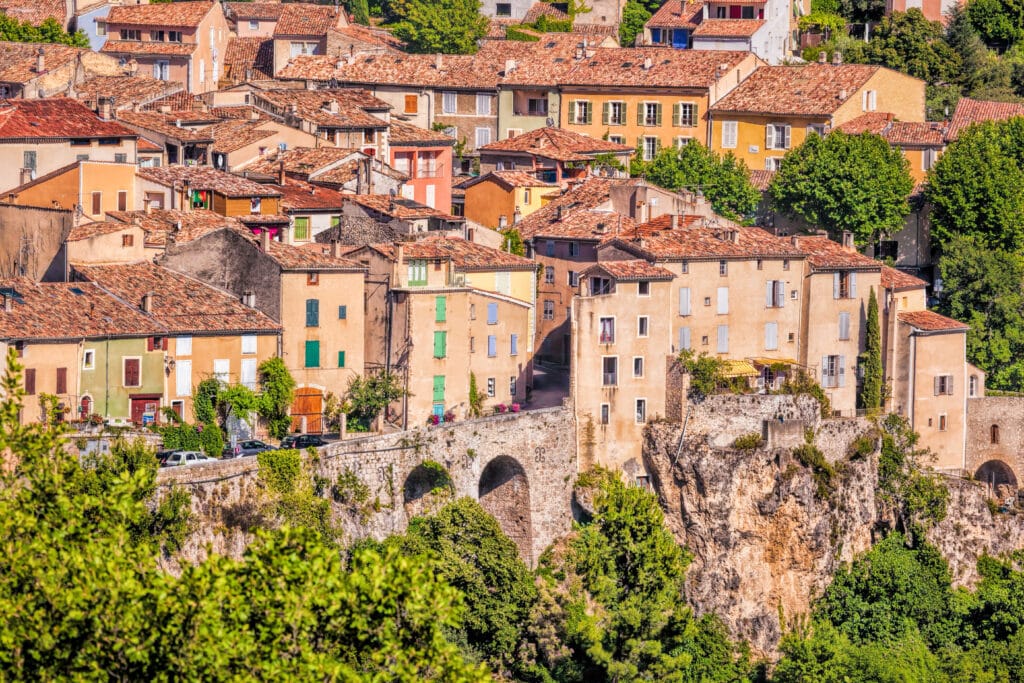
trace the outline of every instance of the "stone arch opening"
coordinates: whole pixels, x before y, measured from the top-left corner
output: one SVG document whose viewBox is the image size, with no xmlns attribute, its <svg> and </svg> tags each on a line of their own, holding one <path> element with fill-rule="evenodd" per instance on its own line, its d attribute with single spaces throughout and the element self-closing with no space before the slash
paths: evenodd
<svg viewBox="0 0 1024 683">
<path fill-rule="evenodd" d="M 494 517 L 503 531 L 517 546 L 521 556 L 527 564 L 532 566 L 532 526 L 529 484 L 524 468 L 516 459 L 504 455 L 496 458 L 487 465 L 481 475 L 479 485 L 479 501 L 484 510 Z"/>
<path fill-rule="evenodd" d="M 431 461 L 424 461 L 415 467 L 406 478 L 403 487 L 403 501 L 408 517 L 430 512 L 436 507 L 438 502 L 443 502 L 450 499 L 454 490 L 451 478 L 447 471 L 441 464 Z"/>
<path fill-rule="evenodd" d="M 993 494 L 1001 500 L 1014 496 L 1018 488 L 1018 483 L 1015 474 L 1010 466 L 1001 460 L 990 460 L 980 465 L 975 474 L 975 479 L 988 485 Z"/>
</svg>

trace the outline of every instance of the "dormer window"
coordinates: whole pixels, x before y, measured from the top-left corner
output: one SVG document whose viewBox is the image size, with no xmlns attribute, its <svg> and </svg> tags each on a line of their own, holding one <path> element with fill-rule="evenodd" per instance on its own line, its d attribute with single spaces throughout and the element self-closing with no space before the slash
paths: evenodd
<svg viewBox="0 0 1024 683">
<path fill-rule="evenodd" d="M 131 41 L 141 41 L 141 31 L 138 29 L 122 29 L 120 32 L 122 40 Z"/>
</svg>

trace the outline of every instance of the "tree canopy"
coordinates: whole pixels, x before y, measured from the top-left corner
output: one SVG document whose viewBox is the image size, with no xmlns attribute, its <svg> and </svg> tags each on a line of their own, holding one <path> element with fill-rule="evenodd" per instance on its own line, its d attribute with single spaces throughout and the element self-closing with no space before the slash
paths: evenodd
<svg viewBox="0 0 1024 683">
<path fill-rule="evenodd" d="M 421 53 L 474 54 L 478 48 L 478 41 L 487 34 L 488 20 L 480 14 L 481 0 L 392 0 L 387 6 L 395 22 L 392 26 L 393 35 L 406 42 L 409 51 Z"/>
<path fill-rule="evenodd" d="M 15 18 L 9 16 L 0 11 L 0 41 L 29 43 L 53 43 L 85 48 L 90 46 L 86 34 L 81 30 L 71 33 L 66 32 L 60 24 L 52 17 L 46 19 L 40 25 L 35 26 L 26 21 L 19 21 Z"/>
<path fill-rule="evenodd" d="M 899 149 L 892 148 L 881 136 L 870 134 L 849 135 L 838 130 L 824 137 L 811 134 L 803 144 L 787 153 L 769 188 L 773 204 L 779 211 L 835 233 L 851 230 L 858 244 L 867 244 L 882 235 L 895 232 L 902 228 L 909 211 L 908 197 L 913 187 L 908 162 Z"/>
</svg>

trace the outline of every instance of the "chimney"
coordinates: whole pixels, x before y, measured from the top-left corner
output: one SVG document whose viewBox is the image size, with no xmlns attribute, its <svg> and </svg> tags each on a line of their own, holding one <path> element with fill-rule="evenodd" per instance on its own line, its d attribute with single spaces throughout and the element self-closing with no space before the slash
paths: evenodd
<svg viewBox="0 0 1024 683">
<path fill-rule="evenodd" d="M 13 306 L 13 296 L 9 294 L 3 294 L 3 307 L 5 312 L 12 312 Z"/>
<path fill-rule="evenodd" d="M 336 257 L 336 258 L 341 256 L 341 242 L 336 239 L 331 241 L 330 246 L 330 250 L 331 256 Z"/>
<path fill-rule="evenodd" d="M 278 165 L 278 184 L 284 187 L 286 180 L 285 164 L 283 160 L 279 160 Z"/>
<path fill-rule="evenodd" d="M 556 207 L 556 220 L 562 220 L 564 216 L 564 206 L 560 205 Z"/>
<path fill-rule="evenodd" d="M 517 64 L 516 60 L 512 59 L 508 59 L 505 63 L 505 70 L 504 68 L 505 76 L 515 71 Z"/>
<path fill-rule="evenodd" d="M 260 233 L 260 247 L 265 254 L 269 252 L 271 238 L 270 233 L 268 228 L 263 228 Z"/>
<path fill-rule="evenodd" d="M 585 44 L 581 42 L 577 47 L 575 51 L 575 60 L 581 60 L 585 55 Z"/>
<path fill-rule="evenodd" d="M 671 230 L 678 230 L 679 226 L 679 214 L 672 213 L 670 220 L 670 226 Z"/>
<path fill-rule="evenodd" d="M 152 307 L 154 292 L 147 292 L 142 296 L 141 305 L 141 310 L 146 314 L 152 313 Z"/>
<path fill-rule="evenodd" d="M 182 225 L 181 221 L 180 220 L 175 222 L 173 228 L 172 233 L 175 234 L 179 233 L 181 231 Z"/>
<path fill-rule="evenodd" d="M 251 308 L 255 308 L 255 292 L 252 290 L 246 290 L 243 294 L 242 301 L 243 305 Z"/>
<path fill-rule="evenodd" d="M 148 198 L 143 199 L 144 211 L 146 215 L 151 215 L 152 209 L 151 200 Z"/>
<path fill-rule="evenodd" d="M 837 49 L 833 53 L 832 63 L 834 66 L 838 66 L 842 64 L 842 55 L 841 51 Z"/>
<path fill-rule="evenodd" d="M 850 231 L 843 231 L 842 236 L 842 244 L 844 248 L 850 251 L 856 251 L 853 233 Z"/>
<path fill-rule="evenodd" d="M 45 48 L 39 47 L 36 58 L 36 73 L 40 73 L 40 74 L 45 72 Z"/>
<path fill-rule="evenodd" d="M 799 249 L 800 247 L 800 241 L 798 236 L 796 235 L 792 235 L 791 238 L 791 243 L 793 247 Z"/>
<path fill-rule="evenodd" d="M 434 66 L 437 71 L 441 71 L 443 68 L 443 55 L 439 53 L 435 55 L 435 62 Z"/>
<path fill-rule="evenodd" d="M 822 64 L 826 64 L 827 62 L 827 54 L 825 50 L 821 50 L 823 51 L 819 52 L 818 59 L 818 63 Z"/>
<path fill-rule="evenodd" d="M 104 121 L 110 121 L 112 117 L 113 103 L 111 97 L 98 97 L 98 113 L 100 118 Z"/>
<path fill-rule="evenodd" d="M 643 70 L 650 70 L 653 66 L 653 62 L 652 58 L 648 56 L 649 57 L 645 57 L 643 64 Z"/>
<path fill-rule="evenodd" d="M 842 88 L 839 92 L 839 99 L 840 101 L 844 101 L 847 99 L 848 95 L 848 91 L 844 88 Z"/>
</svg>

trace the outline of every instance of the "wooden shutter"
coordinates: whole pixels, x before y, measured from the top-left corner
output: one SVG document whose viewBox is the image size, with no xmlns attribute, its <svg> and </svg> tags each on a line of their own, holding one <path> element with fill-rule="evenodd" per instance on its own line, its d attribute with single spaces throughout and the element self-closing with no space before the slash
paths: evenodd
<svg viewBox="0 0 1024 683">
<path fill-rule="evenodd" d="M 511 334 L 510 341 L 510 355 L 517 355 L 518 351 L 518 334 Z"/>
<path fill-rule="evenodd" d="M 699 104 L 690 104 L 690 118 L 691 122 L 690 125 L 694 127 L 698 125 L 699 115 Z"/>
<path fill-rule="evenodd" d="M 663 107 L 662 103 L 658 103 L 655 105 L 656 117 L 656 126 L 662 126 L 662 111 Z"/>
<path fill-rule="evenodd" d="M 56 394 L 67 394 L 67 368 L 56 368 Z"/>
<path fill-rule="evenodd" d="M 339 305 L 338 310 L 338 319 L 347 319 L 347 305 Z"/>
<path fill-rule="evenodd" d="M 345 368 L 345 357 L 346 351 L 338 351 L 338 368 Z"/>
<path fill-rule="evenodd" d="M 791 125 L 784 125 L 784 134 L 783 149 L 789 149 L 791 144 Z"/>
<path fill-rule="evenodd" d="M 568 123 L 575 123 L 576 117 L 576 100 L 570 100 L 568 104 Z"/>
<path fill-rule="evenodd" d="M 728 287 L 717 287 L 717 314 L 727 314 L 729 311 L 729 291 Z"/>
<path fill-rule="evenodd" d="M 25 393 L 28 395 L 34 395 L 36 392 L 36 369 L 26 369 L 24 372 L 24 383 Z"/>
<path fill-rule="evenodd" d="M 765 324 L 765 350 L 776 350 L 778 347 L 778 324 L 775 322 L 770 322 Z"/>
<path fill-rule="evenodd" d="M 682 316 L 689 316 L 691 313 L 691 292 L 690 288 L 685 287 L 679 289 L 679 314 Z"/>
<path fill-rule="evenodd" d="M 682 103 L 675 103 L 673 106 L 673 125 L 678 126 L 682 126 Z"/>
<path fill-rule="evenodd" d="M 446 354 L 446 332 L 442 331 L 434 331 L 434 358 L 445 358 Z"/>
<path fill-rule="evenodd" d="M 610 103 L 605 101 L 602 105 L 602 125 L 608 125 L 610 120 Z"/>
<path fill-rule="evenodd" d="M 838 358 L 838 387 L 845 387 L 845 356 L 841 355 Z"/>
<path fill-rule="evenodd" d="M 774 281 L 766 281 L 766 307 L 770 308 L 774 306 Z"/>
<path fill-rule="evenodd" d="M 717 329 L 717 352 L 722 353 L 727 353 L 729 346 L 729 331 L 727 325 L 719 325 Z"/>
<path fill-rule="evenodd" d="M 433 402 L 444 402 L 445 386 L 445 376 L 433 376 Z"/>
<path fill-rule="evenodd" d="M 849 298 L 857 298 L 857 273 L 852 271 L 849 275 L 848 285 L 849 283 Z"/>
<path fill-rule="evenodd" d="M 775 145 L 775 128 L 773 124 L 767 124 L 766 127 L 766 136 L 765 149 L 774 149 Z"/>
<path fill-rule="evenodd" d="M 776 299 L 776 306 L 780 308 L 785 306 L 785 281 L 776 281 L 776 293 L 775 291 Z"/>
<path fill-rule="evenodd" d="M 586 114 L 585 123 L 590 124 L 592 123 L 593 113 L 593 108 L 590 102 L 587 100 Z"/>
<path fill-rule="evenodd" d="M 446 296 L 436 296 L 435 319 L 436 322 L 446 322 Z"/>
<path fill-rule="evenodd" d="M 679 350 L 689 350 L 691 347 L 691 336 L 689 327 L 681 327 L 679 333 Z"/>
<path fill-rule="evenodd" d="M 307 340 L 305 343 L 305 367 L 310 368 L 315 368 L 320 366 L 320 356 L 319 341 L 315 340 Z"/>
<path fill-rule="evenodd" d="M 306 302 L 306 327 L 318 327 L 319 313 L 319 303 L 318 299 L 308 299 Z"/>
<path fill-rule="evenodd" d="M 405 95 L 404 101 L 405 107 L 405 113 L 414 114 L 418 113 L 418 95 Z"/>
<path fill-rule="evenodd" d="M 140 376 L 140 359 L 136 358 L 129 358 L 124 360 L 124 371 L 123 384 L 127 387 L 135 387 L 141 385 Z"/>
<path fill-rule="evenodd" d="M 645 115 L 646 103 L 642 102 L 638 104 L 637 113 L 637 126 L 644 126 L 644 119 Z"/>
<path fill-rule="evenodd" d="M 101 212 L 101 204 L 102 192 L 92 192 L 91 198 L 92 210 L 92 215 L 99 215 Z"/>
<path fill-rule="evenodd" d="M 488 335 L 488 356 L 492 357 L 496 356 L 496 335 Z"/>
<path fill-rule="evenodd" d="M 841 283 L 841 275 L 839 272 L 835 272 L 833 280 L 833 299 L 840 299 Z"/>
<path fill-rule="evenodd" d="M 821 370 L 820 374 L 821 376 L 821 386 L 827 388 L 833 386 L 833 380 L 831 375 L 828 371 L 829 359 L 828 355 L 822 357 L 820 366 Z"/>
</svg>

